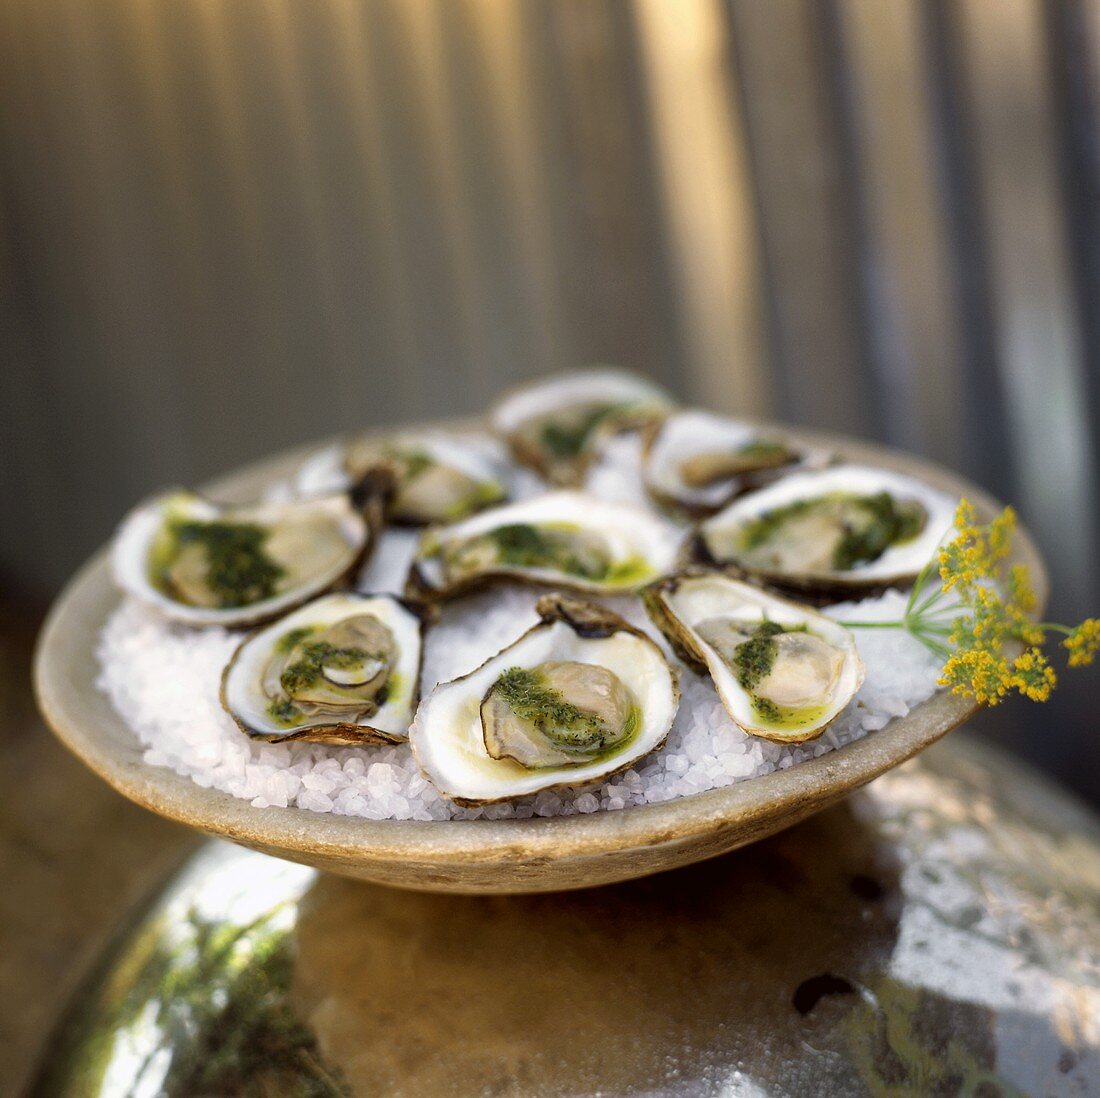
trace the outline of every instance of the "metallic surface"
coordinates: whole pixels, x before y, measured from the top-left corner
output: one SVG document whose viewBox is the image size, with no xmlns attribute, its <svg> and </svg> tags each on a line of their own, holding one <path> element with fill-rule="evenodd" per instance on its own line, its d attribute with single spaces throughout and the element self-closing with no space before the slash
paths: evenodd
<svg viewBox="0 0 1100 1098">
<path fill-rule="evenodd" d="M 935 747 L 814 818 L 738 853 L 646 880 L 557 896 L 468 898 L 410 893 L 340 879 L 220 843 L 203 847 L 101 969 L 56 1036 L 36 1088 L 37 1095 L 200 1094 L 615 1095 L 1088 1094 L 1100 1087 L 1100 823 L 1031 772 L 961 737 Z"/>
<path fill-rule="evenodd" d="M 58 743 L 35 713 L 30 683 L 30 661 L 33 638 L 44 608 L 31 603 L 7 604 L 0 600 L 0 746 L 5 764 L 0 769 L 0 988 L 0 1095 L 21 1095 L 59 1016 L 118 933 L 163 885 L 166 878 L 202 841 L 196 833 L 140 809 L 115 793 Z"/>
</svg>

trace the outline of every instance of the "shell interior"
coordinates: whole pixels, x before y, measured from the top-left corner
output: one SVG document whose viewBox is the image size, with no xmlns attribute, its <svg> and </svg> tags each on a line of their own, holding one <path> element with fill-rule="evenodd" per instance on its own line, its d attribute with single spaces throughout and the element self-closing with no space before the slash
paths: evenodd
<svg viewBox="0 0 1100 1098">
<path fill-rule="evenodd" d="M 346 443 L 344 462 L 353 480 L 380 466 L 390 469 L 395 479 L 394 491 L 387 503 L 387 515 L 392 521 L 417 525 L 456 521 L 485 508 L 502 502 L 508 495 L 508 478 L 495 445 L 488 439 L 435 432 L 420 432 L 381 437 L 366 436 Z"/>
<path fill-rule="evenodd" d="M 648 442 L 643 472 L 647 488 L 657 500 L 705 512 L 717 509 L 741 491 L 760 483 L 760 479 L 787 468 L 800 456 L 774 432 L 767 432 L 741 421 L 701 411 L 688 410 L 671 414 L 656 429 Z"/>
<path fill-rule="evenodd" d="M 670 399 L 658 386 L 628 371 L 603 369 L 556 376 L 521 388 L 502 399 L 491 413 L 491 428 L 508 442 L 518 460 L 533 467 L 554 483 L 566 485 L 579 483 L 584 470 L 602 440 L 615 431 L 648 422 L 667 413 L 672 407 Z"/>
<path fill-rule="evenodd" d="M 235 626 L 269 619 L 331 587 L 351 570 L 369 546 L 374 532 L 372 519 L 359 510 L 345 491 L 319 498 L 241 507 L 221 507 L 194 493 L 180 490 L 163 494 L 138 507 L 122 524 L 113 548 L 113 566 L 116 580 L 122 588 L 182 624 Z"/>
<path fill-rule="evenodd" d="M 316 600 L 255 632 L 242 643 L 223 675 L 222 704 L 249 736 L 273 740 L 298 739 L 320 742 L 396 742 L 406 739 L 417 699 L 422 643 L 422 620 L 418 613 L 392 596 L 337 593 Z M 363 637 L 385 638 L 384 666 L 378 665 L 379 652 L 337 647 L 335 659 L 321 646 L 348 623 L 365 623 L 372 628 L 359 631 Z M 298 699 L 309 696 L 310 679 L 318 684 L 324 702 L 321 712 L 306 713 Z M 358 684 L 374 679 L 366 701 Z M 295 677 L 292 687 L 286 687 L 288 670 Z"/>
<path fill-rule="evenodd" d="M 627 504 L 598 501 L 579 492 L 561 491 L 485 511 L 466 521 L 426 532 L 418 549 L 414 570 L 415 582 L 426 591 L 443 594 L 456 593 L 488 578 L 506 576 L 593 592 L 612 593 L 636 590 L 672 568 L 683 534 L 644 509 Z"/>
<path fill-rule="evenodd" d="M 865 673 L 852 633 L 831 619 L 718 573 L 702 573 L 675 577 L 660 584 L 646 598 L 653 619 L 688 661 L 706 668 L 728 713 L 740 727 L 751 734 L 779 742 L 799 742 L 818 736 L 852 699 L 862 682 Z"/>
<path fill-rule="evenodd" d="M 773 581 L 798 586 L 851 587 L 902 582 L 915 576 L 934 553 L 953 525 L 958 499 L 914 478 L 866 466 L 838 465 L 820 470 L 793 473 L 774 484 L 738 499 L 700 525 L 699 537 L 708 559 L 720 565 L 730 564 Z"/>
<path fill-rule="evenodd" d="M 519 797 L 557 786 L 581 787 L 598 782 L 659 747 L 669 732 L 678 704 L 678 690 L 674 673 L 656 643 L 624 624 L 600 635 L 587 635 L 565 620 L 550 620 L 537 625 L 512 644 L 464 677 L 437 686 L 420 704 L 409 736 L 421 770 L 445 795 L 461 804 L 479 804 Z M 602 756 L 573 764 L 526 766 L 511 757 L 493 758 L 487 746 L 482 704 L 504 675 L 519 669 L 536 669 L 549 664 L 581 664 L 608 670 L 617 678 L 638 712 L 630 735 Z"/>
</svg>

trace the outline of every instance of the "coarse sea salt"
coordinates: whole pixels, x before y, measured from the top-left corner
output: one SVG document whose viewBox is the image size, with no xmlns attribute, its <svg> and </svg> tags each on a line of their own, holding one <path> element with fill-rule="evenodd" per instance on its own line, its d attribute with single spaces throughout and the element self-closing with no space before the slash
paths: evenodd
<svg viewBox="0 0 1100 1098">
<path fill-rule="evenodd" d="M 860 631 L 858 643 L 868 674 L 855 699 L 820 739 L 798 746 L 782 746 L 748 736 L 728 718 L 709 680 L 680 665 L 645 619 L 639 600 L 601 600 L 658 639 L 681 675 L 682 701 L 666 746 L 595 790 L 576 795 L 548 792 L 511 804 L 464 810 L 448 804 L 420 774 L 408 746 L 333 749 L 302 744 L 268 745 L 247 739 L 219 706 L 220 673 L 240 638 L 222 629 L 191 630 L 172 625 L 131 599 L 111 614 L 100 640 L 101 687 L 147 749 L 145 762 L 171 768 L 201 784 L 247 799 L 257 806 L 288 806 L 375 819 L 436 819 L 570 814 L 664 801 L 747 780 L 824 753 L 884 726 L 934 693 L 939 666 L 926 650 L 901 630 Z M 463 675 L 538 621 L 534 606 L 537 593 L 517 586 L 483 592 L 448 606 L 426 640 L 424 669 L 426 685 Z M 877 620 L 896 618 L 904 608 L 905 595 L 891 591 L 881 597 L 828 609 L 830 616 Z"/>
<path fill-rule="evenodd" d="M 820 738 L 805 744 L 785 746 L 748 736 L 729 719 L 710 681 L 683 666 L 649 622 L 638 598 L 598 599 L 657 640 L 679 673 L 683 698 L 666 745 L 592 791 L 547 791 L 514 802 L 464 810 L 443 799 L 419 772 L 408 745 L 338 748 L 301 744 L 264 744 L 247 738 L 221 708 L 218 697 L 221 673 L 241 637 L 218 628 L 192 630 L 173 624 L 129 598 L 108 618 L 99 640 L 99 685 L 145 747 L 145 763 L 171 768 L 200 785 L 225 791 L 258 807 L 288 807 L 374 819 L 432 820 L 570 815 L 662 802 L 743 781 L 814 758 L 881 728 L 935 693 L 939 666 L 932 654 L 901 630 L 858 630 L 857 642 L 866 666 L 866 680 L 855 698 Z M 538 592 L 516 585 L 503 585 L 448 604 L 425 640 L 423 690 L 472 670 L 535 624 Z M 628 434 L 610 446 L 591 472 L 585 488 L 601 498 L 629 501 L 644 499 L 637 472 L 638 440 Z M 387 530 L 359 580 L 362 590 L 400 592 L 416 545 L 416 533 Z M 839 619 L 897 620 L 908 595 L 892 590 L 877 598 L 831 607 L 824 612 Z M 277 486 L 272 493 L 286 495 L 322 484 L 332 471 L 331 454 L 306 466 L 302 482 Z M 513 485 L 513 495 L 531 495 L 538 486 L 528 477 Z"/>
</svg>

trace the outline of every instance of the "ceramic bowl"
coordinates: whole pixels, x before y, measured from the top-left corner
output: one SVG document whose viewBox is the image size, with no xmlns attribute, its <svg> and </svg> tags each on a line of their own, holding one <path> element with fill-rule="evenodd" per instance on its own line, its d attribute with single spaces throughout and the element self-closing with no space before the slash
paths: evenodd
<svg viewBox="0 0 1100 1098">
<path fill-rule="evenodd" d="M 97 687 L 96 637 L 121 598 L 111 579 L 106 551 L 100 552 L 76 575 L 54 604 L 39 640 L 35 672 L 38 700 L 44 716 L 59 738 L 94 771 L 128 798 L 165 817 L 264 852 L 338 874 L 401 887 L 430 891 L 517 893 L 582 888 L 642 876 L 716 856 L 784 829 L 833 803 L 933 743 L 977 711 L 973 702 L 942 691 L 880 730 L 819 758 L 723 788 L 658 804 L 565 817 L 434 822 L 365 820 L 290 808 L 262 808 L 143 761 L 144 748 Z M 984 517 L 1000 508 L 986 493 L 939 467 L 893 451 L 834 436 L 787 431 L 797 442 L 834 449 L 845 457 L 912 474 L 973 501 Z M 258 463 L 208 486 L 212 497 L 233 501 L 254 498 L 269 482 L 287 475 L 313 446 Z M 1015 558 L 1030 567 L 1041 603 L 1047 595 L 1047 575 L 1032 539 L 1020 528 L 1015 541 Z"/>
</svg>

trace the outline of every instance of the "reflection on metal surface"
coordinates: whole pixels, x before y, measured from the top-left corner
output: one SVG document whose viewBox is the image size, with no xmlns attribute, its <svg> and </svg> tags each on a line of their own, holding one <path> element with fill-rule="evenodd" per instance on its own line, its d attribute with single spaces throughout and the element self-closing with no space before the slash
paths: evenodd
<svg viewBox="0 0 1100 1098">
<path fill-rule="evenodd" d="M 557 896 L 463 897 L 409 893 L 349 882 L 218 844 L 210 844 L 166 893 L 75 1010 L 43 1079 L 41 1093 L 85 1094 L 609 1094 L 726 1095 L 894 1093 L 1079 1094 L 1100 1078 L 1100 837 L 1094 821 L 998 756 L 954 743 L 934 749 L 836 808 L 769 840 L 704 865 L 618 886 Z"/>
<path fill-rule="evenodd" d="M 295 1017 L 285 997 L 293 965 L 290 934 L 296 922 L 298 900 L 317 875 L 313 869 L 245 853 L 223 843 L 210 843 L 189 863 L 116 957 L 88 1003 L 72 1018 L 72 1055 L 60 1074 L 47 1067 L 39 1093 L 150 1098 L 163 1094 L 188 1095 L 254 1093 L 322 1095 L 344 1093 L 335 1076 L 320 1064 L 312 1035 Z"/>
</svg>

